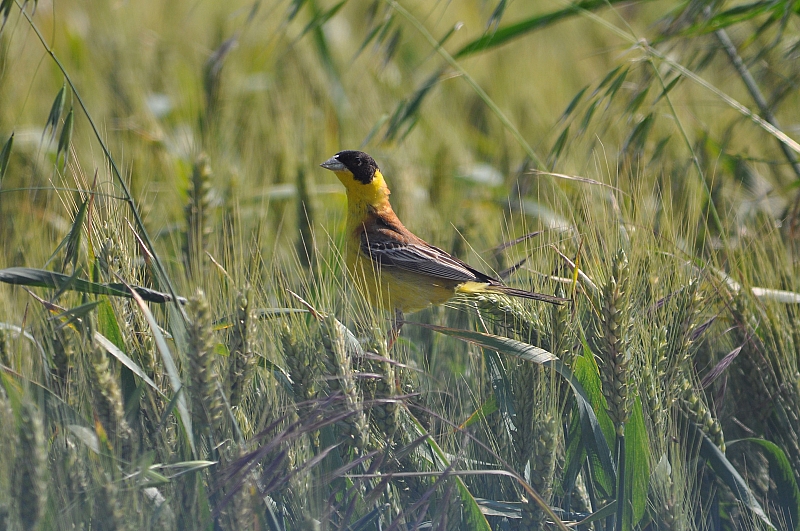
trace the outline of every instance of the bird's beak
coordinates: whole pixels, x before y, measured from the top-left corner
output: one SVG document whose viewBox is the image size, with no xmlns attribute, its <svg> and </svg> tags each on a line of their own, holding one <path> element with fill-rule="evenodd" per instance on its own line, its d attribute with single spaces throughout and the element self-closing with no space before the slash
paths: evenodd
<svg viewBox="0 0 800 531">
<path fill-rule="evenodd" d="M 335 172 L 339 172 L 346 171 L 346 166 L 336 159 L 336 156 L 331 157 L 331 158 L 320 164 L 320 166 L 324 168 Z"/>
</svg>

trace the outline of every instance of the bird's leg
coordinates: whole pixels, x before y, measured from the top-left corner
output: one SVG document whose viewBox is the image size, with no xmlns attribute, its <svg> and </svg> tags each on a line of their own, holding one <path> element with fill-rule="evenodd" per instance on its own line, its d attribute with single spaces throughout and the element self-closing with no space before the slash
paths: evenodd
<svg viewBox="0 0 800 531">
<path fill-rule="evenodd" d="M 394 314 L 393 326 L 392 327 L 389 334 L 387 350 L 390 350 L 395 342 L 399 336 L 400 331 L 403 325 L 404 317 L 403 313 L 400 309 L 396 308 Z"/>
</svg>

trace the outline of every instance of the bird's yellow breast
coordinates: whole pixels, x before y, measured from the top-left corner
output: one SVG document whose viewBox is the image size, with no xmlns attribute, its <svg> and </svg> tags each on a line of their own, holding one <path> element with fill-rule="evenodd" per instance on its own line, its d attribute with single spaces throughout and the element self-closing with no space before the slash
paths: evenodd
<svg viewBox="0 0 800 531">
<path fill-rule="evenodd" d="M 363 254 L 358 246 L 352 244 L 351 240 L 346 253 L 346 261 L 349 272 L 356 280 L 356 284 L 363 287 L 366 297 L 372 305 L 390 310 L 397 309 L 405 313 L 409 313 L 423 309 L 432 304 L 440 304 L 445 302 L 454 295 L 456 286 L 451 283 L 445 283 L 433 277 L 412 273 L 394 268 L 385 268 L 381 269 L 367 256 Z"/>
</svg>

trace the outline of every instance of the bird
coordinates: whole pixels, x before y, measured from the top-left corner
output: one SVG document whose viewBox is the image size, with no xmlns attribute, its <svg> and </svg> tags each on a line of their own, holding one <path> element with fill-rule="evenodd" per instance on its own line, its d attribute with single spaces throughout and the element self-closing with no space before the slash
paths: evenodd
<svg viewBox="0 0 800 531">
<path fill-rule="evenodd" d="M 393 343 L 399 333 L 405 313 L 411 313 L 433 305 L 442 304 L 457 294 L 493 293 L 557 304 L 565 303 L 566 299 L 507 286 L 501 281 L 476 269 L 445 251 L 426 242 L 408 230 L 395 213 L 389 201 L 390 191 L 384 177 L 375 160 L 365 152 L 344 149 L 319 165 L 335 174 L 346 190 L 347 202 L 345 263 L 351 275 L 364 279 L 367 298 L 373 306 L 394 310 Z"/>
</svg>

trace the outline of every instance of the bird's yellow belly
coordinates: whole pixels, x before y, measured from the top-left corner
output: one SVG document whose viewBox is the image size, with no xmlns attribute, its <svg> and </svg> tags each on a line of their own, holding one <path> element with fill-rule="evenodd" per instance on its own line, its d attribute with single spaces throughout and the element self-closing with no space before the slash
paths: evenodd
<svg viewBox="0 0 800 531">
<path fill-rule="evenodd" d="M 423 309 L 432 304 L 440 304 L 446 302 L 455 294 L 456 284 L 451 282 L 444 282 L 433 277 L 411 273 L 395 268 L 385 268 L 381 270 L 368 258 L 357 251 L 352 253 L 348 248 L 347 259 L 348 269 L 356 281 L 357 288 L 363 291 L 366 297 L 373 306 L 390 310 L 398 309 L 405 313 L 409 313 Z"/>
</svg>

